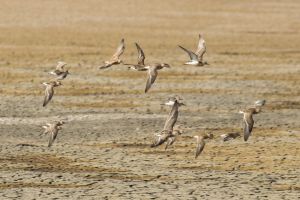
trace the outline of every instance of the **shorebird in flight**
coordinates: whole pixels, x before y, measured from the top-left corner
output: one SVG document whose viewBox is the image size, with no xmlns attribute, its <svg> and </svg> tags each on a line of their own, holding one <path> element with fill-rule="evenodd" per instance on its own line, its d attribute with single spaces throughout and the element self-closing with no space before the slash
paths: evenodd
<svg viewBox="0 0 300 200">
<path fill-rule="evenodd" d="M 127 68 L 132 69 L 138 71 L 147 71 L 147 69 L 145 67 L 145 56 L 144 52 L 140 46 L 136 43 L 135 43 L 138 53 L 137 64 L 124 64 L 127 65 L 131 65 Z"/>
<path fill-rule="evenodd" d="M 52 81 L 50 82 L 46 82 L 42 83 L 46 86 L 45 92 L 45 95 L 43 105 L 44 108 L 49 102 L 52 98 L 54 94 L 54 87 L 58 87 L 58 86 L 62 85 L 60 81 Z"/>
<path fill-rule="evenodd" d="M 234 133 L 229 133 L 220 135 L 220 136 L 224 142 L 227 141 L 232 140 L 238 137 L 240 137 L 240 133 L 236 133 L 238 132 Z"/>
<path fill-rule="evenodd" d="M 49 134 L 50 136 L 49 135 L 48 147 L 51 147 L 57 136 L 58 132 L 58 131 L 62 129 L 62 125 L 66 122 L 60 121 L 59 122 L 51 123 L 53 124 L 49 123 L 48 123 L 44 126 L 42 127 L 45 129 L 43 133 L 41 134 Z"/>
<path fill-rule="evenodd" d="M 66 78 L 69 73 L 70 75 L 69 70 L 70 69 L 65 70 L 64 67 L 65 65 L 66 67 L 66 63 L 61 61 L 59 61 L 57 65 L 55 70 L 48 73 L 57 77 L 55 78 L 58 80 L 62 80 Z"/>
<path fill-rule="evenodd" d="M 104 65 L 100 66 L 99 69 L 104 69 L 112 66 L 113 65 L 117 65 L 124 62 L 120 59 L 120 56 L 124 53 L 125 47 L 124 39 L 122 39 L 114 55 L 112 56 L 110 60 L 104 62 Z"/>
<path fill-rule="evenodd" d="M 176 99 L 177 101 L 178 102 L 180 106 L 185 105 L 184 103 L 178 101 L 184 100 L 179 96 L 175 95 L 175 96 L 169 98 L 168 101 L 160 105 L 162 105 L 173 106 L 175 101 Z"/>
<path fill-rule="evenodd" d="M 154 64 L 145 66 L 144 68 L 148 70 L 148 78 L 146 83 L 145 92 L 146 94 L 151 87 L 155 81 L 157 77 L 158 73 L 158 69 L 159 70 L 165 67 L 168 68 L 170 68 L 169 64 L 163 63 L 156 63 Z"/>
<path fill-rule="evenodd" d="M 250 136 L 254 125 L 253 114 L 257 114 L 261 112 L 261 108 L 265 103 L 267 101 L 263 100 L 259 100 L 254 103 L 254 106 L 251 107 L 244 110 L 239 111 L 239 113 L 243 114 L 243 118 L 244 126 L 243 130 L 244 132 L 244 141 L 247 141 L 249 137 Z"/>
<path fill-rule="evenodd" d="M 196 138 L 196 146 L 195 159 L 198 157 L 203 150 L 205 145 L 204 137 L 196 135 L 196 136 L 193 137 Z"/>
<path fill-rule="evenodd" d="M 203 136 L 204 139 L 213 139 L 214 137 L 215 136 L 211 133 L 205 133 Z"/>
<path fill-rule="evenodd" d="M 208 63 L 203 61 L 203 56 L 206 52 L 206 46 L 205 41 L 201 35 L 200 33 L 199 35 L 199 39 L 198 46 L 196 52 L 193 52 L 179 45 L 177 45 L 189 55 L 190 59 L 189 61 L 184 64 L 186 65 L 203 66 L 208 64 Z"/>
<path fill-rule="evenodd" d="M 165 149 L 167 149 L 169 145 L 171 145 L 174 143 L 176 135 L 174 131 L 173 133 L 175 123 L 177 122 L 178 114 L 178 110 L 180 106 L 180 105 L 177 99 L 176 99 L 173 105 L 168 117 L 166 121 L 163 129 L 160 134 L 158 134 L 156 139 L 154 143 L 150 146 L 152 147 L 156 147 L 168 141 L 166 146 Z"/>
</svg>

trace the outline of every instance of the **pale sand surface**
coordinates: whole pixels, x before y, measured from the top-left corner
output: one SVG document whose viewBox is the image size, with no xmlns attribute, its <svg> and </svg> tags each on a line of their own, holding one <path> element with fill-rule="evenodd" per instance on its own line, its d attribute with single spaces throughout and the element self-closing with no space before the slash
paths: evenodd
<svg viewBox="0 0 300 200">
<path fill-rule="evenodd" d="M 239 199 L 300 199 L 300 55 L 300 2 L 296 0 L 288 1 L 195 1 L 145 1 L 70 1 L 14 1 L 1 1 L 0 14 L 0 179 L 0 199 Z M 133 42 L 138 42 L 145 52 L 147 63 L 168 62 L 173 68 L 161 70 L 155 83 L 147 95 L 143 93 L 147 74 L 127 70 L 125 66 L 116 66 L 100 72 L 96 67 L 112 55 L 121 38 L 125 38 L 126 48 L 123 58 L 128 63 L 136 63 L 136 50 Z M 181 107 L 178 123 L 190 128 L 165 152 L 164 147 L 150 148 L 154 133 L 161 130 L 170 108 L 159 105 L 174 94 L 182 96 L 187 106 Z M 248 143 L 241 138 L 223 144 L 218 135 L 233 132 L 242 132 L 242 116 L 237 112 L 257 99 L 267 99 L 267 104 L 262 113 L 255 116 L 255 127 Z M 46 108 L 42 107 L 44 89 L 41 83 L 50 79 L 48 73 L 60 59 L 68 63 L 71 74 L 56 91 L 54 98 Z M 207 53 L 203 58 L 211 64 L 205 67 L 182 66 L 188 56 L 176 46 L 181 45 L 189 49 L 196 49 L 198 32 L 203 34 L 207 44 Z M 44 123 L 62 118 L 67 122 L 51 149 L 47 148 L 47 137 L 40 137 Z M 194 160 L 195 141 L 192 135 L 212 132 L 216 138 L 207 142 L 206 147 L 198 159 Z"/>
</svg>

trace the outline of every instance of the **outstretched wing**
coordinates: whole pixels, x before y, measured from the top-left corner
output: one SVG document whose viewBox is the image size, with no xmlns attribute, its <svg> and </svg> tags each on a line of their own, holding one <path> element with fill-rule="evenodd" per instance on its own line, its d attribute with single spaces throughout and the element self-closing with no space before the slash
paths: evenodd
<svg viewBox="0 0 300 200">
<path fill-rule="evenodd" d="M 177 46 L 179 47 L 186 52 L 189 56 L 191 61 L 198 61 L 198 56 L 194 53 L 192 51 L 188 50 L 185 48 L 179 45 Z"/>
<path fill-rule="evenodd" d="M 58 133 L 58 129 L 56 128 L 54 128 L 51 132 L 49 139 L 48 146 L 49 147 L 51 147 L 56 138 Z"/>
<path fill-rule="evenodd" d="M 177 120 L 178 116 L 178 111 L 179 105 L 176 99 L 175 101 L 170 112 L 168 117 L 165 123 L 164 128 L 163 130 L 167 130 L 172 132 L 173 130 L 173 128 Z"/>
<path fill-rule="evenodd" d="M 54 93 L 54 90 L 52 85 L 47 85 L 46 89 L 45 90 L 45 95 L 43 105 L 44 108 L 52 98 Z"/>
<path fill-rule="evenodd" d="M 123 53 L 125 49 L 125 46 L 124 39 L 122 39 L 115 53 L 112 57 L 112 60 L 116 60 L 119 59 L 119 58 Z"/>
<path fill-rule="evenodd" d="M 99 67 L 99 69 L 105 69 L 110 67 L 114 64 L 112 63 L 105 63 L 105 64 Z"/>
<path fill-rule="evenodd" d="M 176 138 L 176 136 L 170 136 L 167 140 L 166 147 L 165 145 L 165 150 L 167 150 L 167 148 L 175 142 Z"/>
<path fill-rule="evenodd" d="M 252 115 L 252 113 L 245 113 L 244 116 L 244 141 L 247 141 L 249 137 L 251 134 L 253 128 L 254 122 Z"/>
<path fill-rule="evenodd" d="M 199 40 L 197 49 L 195 53 L 198 57 L 198 60 L 201 61 L 202 61 L 204 53 L 206 52 L 206 46 L 205 41 L 201 35 L 200 33 L 199 35 Z"/>
<path fill-rule="evenodd" d="M 136 43 L 135 44 L 138 51 L 138 65 L 144 65 L 145 55 L 141 47 Z"/>
<path fill-rule="evenodd" d="M 163 132 L 159 135 L 155 137 L 157 138 L 155 140 L 151 145 L 151 147 L 156 147 L 161 145 L 171 136 L 171 132 L 166 131 L 161 131 Z"/>
<path fill-rule="evenodd" d="M 195 157 L 195 159 L 198 157 L 203 150 L 205 145 L 205 143 L 202 139 L 202 141 L 198 142 L 197 143 Z"/>
<path fill-rule="evenodd" d="M 155 81 L 158 74 L 157 71 L 158 70 L 154 67 L 150 67 L 148 70 L 148 78 L 146 84 L 145 93 L 147 93 L 149 89 L 150 89 L 152 85 Z"/>
</svg>

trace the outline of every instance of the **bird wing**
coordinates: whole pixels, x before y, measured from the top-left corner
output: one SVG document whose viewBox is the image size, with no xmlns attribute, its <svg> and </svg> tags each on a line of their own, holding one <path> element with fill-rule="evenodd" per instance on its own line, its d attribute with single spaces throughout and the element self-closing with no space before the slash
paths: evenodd
<svg viewBox="0 0 300 200">
<path fill-rule="evenodd" d="M 125 49 L 125 46 L 124 39 L 122 39 L 115 53 L 112 57 L 112 60 L 116 60 L 119 59 L 119 58 L 123 53 Z"/>
<path fill-rule="evenodd" d="M 48 133 L 49 133 L 49 126 L 41 126 L 45 129 L 44 132 L 39 135 L 39 136 L 44 135 Z"/>
<path fill-rule="evenodd" d="M 196 159 L 198 157 L 203 150 L 205 145 L 205 142 L 203 141 L 199 141 L 201 142 L 197 142 L 196 150 L 195 157 Z"/>
<path fill-rule="evenodd" d="M 43 105 L 44 108 L 52 98 L 54 93 L 54 90 L 52 85 L 47 85 L 46 89 L 45 90 L 45 95 Z"/>
<path fill-rule="evenodd" d="M 173 130 L 173 128 L 177 120 L 178 116 L 178 109 L 179 105 L 176 99 L 175 101 L 170 112 L 168 117 L 165 123 L 164 128 L 163 130 L 167 130 L 172 132 Z"/>
<path fill-rule="evenodd" d="M 253 128 L 254 122 L 252 115 L 252 113 L 245 113 L 244 116 L 244 141 L 247 141 L 249 137 L 251 134 Z"/>
<path fill-rule="evenodd" d="M 49 138 L 48 147 L 51 147 L 57 136 L 58 130 L 56 127 L 53 129 L 52 130 Z"/>
<path fill-rule="evenodd" d="M 201 61 L 202 61 L 204 53 L 206 52 L 206 46 L 205 41 L 201 35 L 200 33 L 199 35 L 199 40 L 197 49 L 195 53 L 198 57 L 198 60 Z"/>
<path fill-rule="evenodd" d="M 108 62 L 103 65 L 98 68 L 100 69 L 105 69 L 110 67 L 114 64 L 112 62 Z"/>
<path fill-rule="evenodd" d="M 168 137 L 167 142 L 165 148 L 166 151 L 167 149 L 167 148 L 175 142 L 176 138 L 176 136 L 170 136 L 172 137 Z"/>
<path fill-rule="evenodd" d="M 64 62 L 60 62 L 62 61 L 58 62 L 57 67 L 56 65 L 56 70 L 61 71 L 65 70 L 64 69 L 64 66 L 67 64 Z"/>
<path fill-rule="evenodd" d="M 162 134 L 156 137 L 155 141 L 151 144 L 151 147 L 155 147 L 159 146 L 165 142 L 171 135 L 171 132 L 166 131 L 162 131 Z"/>
<path fill-rule="evenodd" d="M 185 51 L 189 56 L 191 61 L 198 61 L 198 56 L 194 53 L 192 51 L 188 50 L 185 48 L 179 45 L 178 45 L 181 49 Z"/>
<path fill-rule="evenodd" d="M 136 43 L 135 44 L 138 51 L 138 65 L 144 65 L 145 55 L 141 47 Z"/>
<path fill-rule="evenodd" d="M 148 78 L 146 83 L 145 92 L 146 94 L 147 92 L 151 87 L 154 82 L 155 82 L 157 75 L 158 75 L 157 70 L 155 67 L 150 67 L 148 70 Z"/>
<path fill-rule="evenodd" d="M 264 106 L 266 102 L 266 100 L 257 100 L 256 102 L 255 100 L 254 106 Z"/>
</svg>

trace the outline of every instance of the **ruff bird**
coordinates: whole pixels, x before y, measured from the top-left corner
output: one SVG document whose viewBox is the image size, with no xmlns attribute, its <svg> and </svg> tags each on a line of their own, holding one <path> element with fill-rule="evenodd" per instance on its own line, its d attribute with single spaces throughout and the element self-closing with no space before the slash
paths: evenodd
<svg viewBox="0 0 300 200">
<path fill-rule="evenodd" d="M 99 69 L 105 69 L 110 67 L 114 65 L 117 65 L 124 62 L 120 59 L 120 57 L 124 52 L 125 48 L 125 44 L 124 39 L 122 39 L 115 53 L 111 58 L 110 60 L 104 62 L 104 65 L 100 66 Z"/>
<path fill-rule="evenodd" d="M 180 48 L 184 51 L 189 55 L 190 59 L 188 62 L 187 62 L 183 64 L 188 65 L 201 66 L 208 65 L 208 63 L 203 61 L 203 56 L 206 52 L 206 45 L 205 41 L 201 35 L 200 33 L 199 35 L 199 39 L 198 46 L 196 52 L 193 52 L 179 45 L 177 46 Z"/>
<path fill-rule="evenodd" d="M 46 82 L 42 83 L 46 86 L 45 90 L 45 94 L 44 98 L 43 107 L 45 107 L 49 102 L 52 98 L 54 94 L 54 87 L 58 87 L 58 86 L 62 85 L 60 81 L 52 81 L 50 82 Z"/>
<path fill-rule="evenodd" d="M 145 92 L 146 93 L 148 92 L 151 87 L 154 83 L 156 79 L 158 74 L 158 70 L 165 68 L 170 68 L 170 65 L 165 63 L 158 63 L 154 64 L 145 66 L 145 69 L 149 70 L 148 71 L 148 78 L 146 83 Z"/>
</svg>

